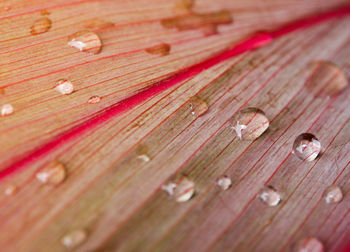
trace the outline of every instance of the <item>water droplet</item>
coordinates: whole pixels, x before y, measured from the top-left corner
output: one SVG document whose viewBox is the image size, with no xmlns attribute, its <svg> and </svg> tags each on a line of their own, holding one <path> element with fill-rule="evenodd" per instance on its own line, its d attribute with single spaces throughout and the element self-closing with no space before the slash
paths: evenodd
<svg viewBox="0 0 350 252">
<path fill-rule="evenodd" d="M 1 116 L 6 116 L 11 115 L 14 111 L 14 109 L 12 105 L 10 104 L 4 104 L 3 106 L 2 104 L 1 111 Z"/>
<path fill-rule="evenodd" d="M 145 162 L 149 162 L 150 161 L 150 157 L 144 154 L 140 155 L 136 158 L 143 160 Z"/>
<path fill-rule="evenodd" d="M 162 190 L 167 191 L 170 196 L 174 197 L 177 202 L 185 202 L 192 198 L 193 195 L 195 191 L 194 186 L 194 182 L 185 177 L 183 177 L 177 182 L 169 182 L 169 183 L 162 186 Z"/>
<path fill-rule="evenodd" d="M 227 190 L 231 187 L 232 183 L 231 179 L 228 176 L 224 175 L 222 176 L 218 179 L 217 184 L 222 190 Z"/>
<path fill-rule="evenodd" d="M 73 84 L 69 81 L 65 79 L 60 79 L 59 81 L 58 79 L 58 84 L 55 86 L 54 90 L 55 90 L 62 94 L 71 94 L 74 90 Z"/>
<path fill-rule="evenodd" d="M 91 53 L 96 54 L 100 52 L 102 47 L 102 43 L 98 35 L 95 33 L 91 31 L 83 30 L 85 31 L 80 31 L 68 37 L 68 45 L 77 49 L 80 51 L 88 52 Z"/>
<path fill-rule="evenodd" d="M 347 78 L 345 74 L 338 66 L 331 62 L 325 61 L 321 61 L 316 63 L 312 66 L 317 70 L 313 71 L 313 72 L 308 85 L 307 86 L 308 90 L 314 95 L 320 97 L 334 96 L 340 92 L 347 87 L 348 83 Z"/>
<path fill-rule="evenodd" d="M 161 44 L 156 45 L 152 47 L 145 49 L 146 52 L 150 54 L 155 54 L 163 56 L 165 56 L 169 54 L 171 47 L 169 44 L 165 43 L 161 43 Z"/>
<path fill-rule="evenodd" d="M 76 247 L 84 242 L 87 238 L 87 233 L 86 231 L 82 229 L 77 229 L 79 230 L 75 230 L 67 234 L 61 239 L 61 243 L 66 247 L 68 248 L 72 248 Z"/>
<path fill-rule="evenodd" d="M 93 96 L 89 98 L 88 103 L 91 104 L 99 103 L 101 101 L 101 97 L 99 96 Z"/>
<path fill-rule="evenodd" d="M 342 191 L 341 188 L 335 185 L 331 185 L 325 190 L 324 194 L 324 198 L 326 202 L 326 203 L 330 204 L 331 203 L 337 203 L 341 201 L 343 197 Z"/>
<path fill-rule="evenodd" d="M 41 183 L 46 184 L 57 185 L 63 182 L 67 175 L 66 170 L 63 164 L 57 161 L 51 161 L 43 167 L 36 173 L 36 177 Z"/>
<path fill-rule="evenodd" d="M 46 10 L 43 10 L 39 13 L 44 16 L 47 15 L 49 15 L 51 13 Z"/>
<path fill-rule="evenodd" d="M 281 199 L 281 197 L 279 193 L 271 186 L 267 186 L 260 190 L 259 197 L 263 203 L 264 203 L 269 206 L 276 206 L 280 203 Z"/>
<path fill-rule="evenodd" d="M 34 23 L 31 27 L 31 34 L 34 35 L 35 35 L 47 32 L 51 27 L 51 21 L 50 19 L 46 17 L 42 17 L 34 22 Z"/>
<path fill-rule="evenodd" d="M 198 117 L 202 116 L 204 114 L 208 111 L 208 107 L 207 103 L 197 96 L 193 96 L 195 97 L 192 97 L 189 103 L 191 112 L 192 114 L 197 116 Z"/>
<path fill-rule="evenodd" d="M 323 245 L 318 239 L 314 238 L 304 238 L 300 240 L 293 246 L 292 252 L 324 252 L 324 247 Z"/>
<path fill-rule="evenodd" d="M 179 14 L 183 13 L 187 13 L 191 12 L 191 10 L 194 4 L 194 0 L 178 0 L 175 2 L 175 6 L 174 9 L 175 13 Z"/>
<path fill-rule="evenodd" d="M 246 108 L 236 113 L 230 121 L 233 129 L 235 130 L 236 134 L 239 139 L 250 140 L 255 140 L 260 136 L 268 129 L 269 125 L 269 120 L 265 115 L 263 111 L 257 108 Z"/>
<path fill-rule="evenodd" d="M 319 154 L 321 150 L 321 144 L 318 140 L 313 134 L 307 133 L 303 133 L 296 138 L 293 145 L 293 153 L 302 160 L 311 161 L 315 160 L 316 158 Z"/>
<path fill-rule="evenodd" d="M 17 186 L 13 184 L 10 184 L 6 186 L 5 189 L 4 193 L 9 196 L 15 194 L 17 190 Z"/>
</svg>

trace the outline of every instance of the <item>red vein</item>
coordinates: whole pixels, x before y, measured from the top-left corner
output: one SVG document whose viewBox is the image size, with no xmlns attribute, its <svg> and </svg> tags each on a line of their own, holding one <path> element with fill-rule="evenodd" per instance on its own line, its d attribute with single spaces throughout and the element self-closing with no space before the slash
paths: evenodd
<svg viewBox="0 0 350 252">
<path fill-rule="evenodd" d="M 350 6 L 320 14 L 318 16 L 306 18 L 295 22 L 274 31 L 255 34 L 239 43 L 235 46 L 219 54 L 192 66 L 183 71 L 181 71 L 172 76 L 161 81 L 132 96 L 114 104 L 108 108 L 101 111 L 98 115 L 93 117 L 85 122 L 55 137 L 50 141 L 36 149 L 28 153 L 21 159 L 15 162 L 0 172 L 0 179 L 4 178 L 23 167 L 32 163 L 47 155 L 59 147 L 79 137 L 88 131 L 92 129 L 114 117 L 132 109 L 138 105 L 173 86 L 180 82 L 192 77 L 217 64 L 240 54 L 266 45 L 273 41 L 273 39 L 280 37 L 297 30 L 306 28 L 331 19 L 345 16 L 350 14 Z"/>
</svg>

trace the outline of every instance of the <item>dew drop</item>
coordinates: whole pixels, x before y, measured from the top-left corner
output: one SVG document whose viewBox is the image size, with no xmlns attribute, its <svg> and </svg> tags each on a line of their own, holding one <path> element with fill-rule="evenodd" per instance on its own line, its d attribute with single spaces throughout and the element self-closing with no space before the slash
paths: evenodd
<svg viewBox="0 0 350 252">
<path fill-rule="evenodd" d="M 269 206 L 276 206 L 280 203 L 281 199 L 281 197 L 279 193 L 271 186 L 267 186 L 260 190 L 259 195 L 260 200 L 265 204 Z"/>
<path fill-rule="evenodd" d="M 61 242 L 65 247 L 69 248 L 73 248 L 78 246 L 84 242 L 87 238 L 87 233 L 86 231 L 82 229 L 77 229 L 79 230 L 75 230 L 67 234 L 63 237 L 62 236 Z"/>
<path fill-rule="evenodd" d="M 6 116 L 11 115 L 14 111 L 14 109 L 12 105 L 10 104 L 4 104 L 3 106 L 2 104 L 1 111 L 1 116 Z"/>
<path fill-rule="evenodd" d="M 204 114 L 208 111 L 208 106 L 206 102 L 197 96 L 195 96 L 191 98 L 189 103 L 190 109 L 192 114 L 198 117 L 202 116 Z"/>
<path fill-rule="evenodd" d="M 317 138 L 312 134 L 308 133 L 303 133 L 296 138 L 293 145 L 293 153 L 302 160 L 311 161 L 315 160 L 316 158 L 319 154 L 321 150 L 321 144 Z"/>
<path fill-rule="evenodd" d="M 308 238 L 304 238 L 298 241 L 293 247 L 292 251 L 295 252 L 324 252 L 324 246 L 318 239 L 310 237 Z"/>
<path fill-rule="evenodd" d="M 58 185 L 64 181 L 67 175 L 66 170 L 63 164 L 57 161 L 52 161 L 48 163 L 43 167 L 36 173 L 36 177 L 41 183 L 45 184 Z"/>
<path fill-rule="evenodd" d="M 58 91 L 59 93 L 67 95 L 67 94 L 71 94 L 74 90 L 73 84 L 69 81 L 65 79 L 61 79 L 57 81 L 59 82 L 58 83 L 55 87 L 54 90 Z"/>
<path fill-rule="evenodd" d="M 100 102 L 101 101 L 101 97 L 96 95 L 91 97 L 90 97 L 88 101 L 89 104 L 95 104 Z"/>
<path fill-rule="evenodd" d="M 156 45 L 152 47 L 145 49 L 146 52 L 150 54 L 155 54 L 163 56 L 165 56 L 169 54 L 171 47 L 169 44 L 165 43 L 161 43 L 161 44 Z"/>
<path fill-rule="evenodd" d="M 51 13 L 46 10 L 43 10 L 39 13 L 44 16 L 47 15 L 49 15 Z"/>
<path fill-rule="evenodd" d="M 75 33 L 68 37 L 68 45 L 77 49 L 80 51 L 96 54 L 100 52 L 102 47 L 102 43 L 98 35 L 95 33 L 91 31 L 83 30 L 85 31 L 80 31 L 76 33 Z"/>
<path fill-rule="evenodd" d="M 341 188 L 335 185 L 331 185 L 325 190 L 324 194 L 324 198 L 326 202 L 326 203 L 330 204 L 331 203 L 337 203 L 341 201 L 343 197 L 342 191 Z"/>
<path fill-rule="evenodd" d="M 51 21 L 50 19 L 46 17 L 42 17 L 42 18 L 36 20 L 32 26 L 31 27 L 31 34 L 34 35 L 35 35 L 47 32 L 51 27 Z"/>
<path fill-rule="evenodd" d="M 338 66 L 331 62 L 325 61 L 321 61 L 315 63 L 313 67 L 316 69 L 312 74 L 312 75 L 307 86 L 308 90 L 314 95 L 318 97 L 322 97 L 333 96 L 339 93 L 347 87 L 348 83 L 347 77 L 343 71 Z"/>
<path fill-rule="evenodd" d="M 246 108 L 236 113 L 230 121 L 232 129 L 234 129 L 238 138 L 246 140 L 255 140 L 260 136 L 268 129 L 269 125 L 269 120 L 265 115 L 263 111 L 257 108 Z"/>
<path fill-rule="evenodd" d="M 17 186 L 13 184 L 9 184 L 7 185 L 6 186 L 4 191 L 5 195 L 7 195 L 9 196 L 15 194 L 17 190 Z"/>
<path fill-rule="evenodd" d="M 177 182 L 170 182 L 162 186 L 162 190 L 166 191 L 169 195 L 173 197 L 178 202 L 185 202 L 191 199 L 194 194 L 195 190 L 194 186 L 194 182 L 185 177 L 183 177 Z"/>
<path fill-rule="evenodd" d="M 227 190 L 231 187 L 232 183 L 231 179 L 228 176 L 224 175 L 220 177 L 217 181 L 217 185 L 223 190 Z"/>
<path fill-rule="evenodd" d="M 137 156 L 138 159 L 140 159 L 145 162 L 149 162 L 150 161 L 150 157 L 148 155 L 144 154 Z"/>
</svg>

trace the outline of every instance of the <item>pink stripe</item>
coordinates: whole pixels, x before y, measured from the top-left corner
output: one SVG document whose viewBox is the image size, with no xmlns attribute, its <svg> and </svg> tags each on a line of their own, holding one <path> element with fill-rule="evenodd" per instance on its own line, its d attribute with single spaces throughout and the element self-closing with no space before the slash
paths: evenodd
<svg viewBox="0 0 350 252">
<path fill-rule="evenodd" d="M 130 110 L 145 101 L 157 95 L 180 82 L 190 78 L 217 64 L 240 54 L 259 48 L 268 44 L 275 39 L 297 30 L 304 29 L 313 25 L 335 18 L 344 16 L 350 14 L 350 5 L 342 8 L 315 16 L 300 20 L 271 32 L 262 32 L 255 34 L 239 43 L 235 46 L 219 54 L 192 66 L 169 77 L 147 88 L 142 91 L 111 106 L 101 111 L 97 115 L 57 136 L 47 143 L 29 152 L 22 158 L 18 160 L 0 172 L 0 179 L 4 178 L 23 167 L 30 164 L 47 155 L 59 147 L 72 140 L 112 118 L 122 113 Z"/>
</svg>

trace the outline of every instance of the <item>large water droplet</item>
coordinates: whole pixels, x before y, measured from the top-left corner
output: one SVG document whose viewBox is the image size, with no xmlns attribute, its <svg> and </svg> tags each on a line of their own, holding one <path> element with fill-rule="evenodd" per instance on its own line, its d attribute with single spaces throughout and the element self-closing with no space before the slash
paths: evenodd
<svg viewBox="0 0 350 252">
<path fill-rule="evenodd" d="M 99 96 L 93 96 L 89 98 L 88 103 L 91 104 L 99 103 L 101 99 L 101 97 Z"/>
<path fill-rule="evenodd" d="M 204 114 L 208 111 L 208 106 L 206 102 L 197 96 L 195 96 L 191 98 L 189 102 L 190 109 L 192 114 L 198 117 L 202 116 Z"/>
<path fill-rule="evenodd" d="M 231 187 L 232 183 L 231 179 L 228 176 L 224 175 L 220 177 L 217 181 L 217 185 L 223 190 L 227 190 Z"/>
<path fill-rule="evenodd" d="M 185 202 L 192 198 L 193 195 L 195 191 L 194 184 L 195 186 L 194 182 L 185 177 L 183 177 L 177 182 L 170 182 L 162 186 L 162 190 L 167 191 L 170 196 L 174 197 L 177 202 Z"/>
<path fill-rule="evenodd" d="M 263 134 L 267 130 L 269 126 L 269 120 L 265 115 L 263 111 L 257 108 L 246 108 L 236 113 L 230 121 L 232 127 L 235 131 L 238 138 L 246 140 L 253 140 L 257 138 Z"/>
<path fill-rule="evenodd" d="M 46 184 L 57 185 L 63 182 L 66 177 L 66 170 L 63 164 L 57 161 L 52 161 L 48 163 L 43 167 L 36 173 L 36 177 L 41 183 Z"/>
<path fill-rule="evenodd" d="M 71 94 L 74 90 L 74 88 L 73 84 L 69 81 L 65 79 L 60 79 L 62 80 L 58 80 L 58 84 L 55 86 L 54 90 L 58 91 L 59 93 L 67 95 L 67 94 Z"/>
<path fill-rule="evenodd" d="M 296 138 L 293 145 L 293 153 L 302 160 L 311 161 L 315 160 L 316 158 L 319 154 L 321 150 L 321 144 L 317 138 L 312 134 L 308 133 L 303 133 Z"/>
<path fill-rule="evenodd" d="M 17 186 L 13 184 L 9 184 L 7 185 L 6 186 L 4 191 L 5 195 L 7 195 L 9 196 L 15 194 L 17 190 Z"/>
<path fill-rule="evenodd" d="M 347 78 L 345 74 L 338 66 L 331 62 L 325 61 L 321 61 L 315 63 L 313 67 L 316 69 L 312 74 L 311 78 L 307 86 L 308 90 L 316 96 L 324 97 L 329 96 L 333 96 L 339 93 L 344 89 L 345 89 L 348 84 Z"/>
<path fill-rule="evenodd" d="M 292 251 L 295 252 L 324 252 L 324 247 L 323 245 L 318 239 L 309 237 L 311 238 L 304 238 L 298 241 L 293 247 Z"/>
<path fill-rule="evenodd" d="M 83 243 L 87 238 L 87 233 L 86 231 L 82 229 L 77 229 L 79 230 L 75 230 L 67 234 L 61 239 L 61 243 L 68 248 L 74 248 Z"/>
<path fill-rule="evenodd" d="M 46 17 L 43 17 L 35 21 L 31 28 L 31 34 L 34 35 L 40 34 L 48 31 L 51 27 L 51 21 L 50 19 Z"/>
<path fill-rule="evenodd" d="M 3 106 L 2 104 L 1 111 L 1 116 L 6 116 L 11 115 L 14 111 L 14 109 L 12 105 L 10 104 L 4 104 Z"/>
<path fill-rule="evenodd" d="M 324 198 L 326 202 L 326 203 L 330 204 L 331 203 L 337 203 L 341 201 L 343 197 L 342 191 L 341 188 L 335 185 L 331 185 L 325 190 L 324 194 Z"/>
<path fill-rule="evenodd" d="M 98 35 L 95 33 L 91 31 L 83 30 L 85 31 L 80 31 L 68 37 L 68 45 L 77 49 L 80 51 L 88 52 L 91 53 L 96 54 L 100 52 L 102 47 L 102 43 Z"/>
<path fill-rule="evenodd" d="M 262 202 L 269 206 L 276 206 L 280 203 L 281 199 L 281 197 L 279 193 L 271 186 L 267 186 L 260 190 L 259 197 Z"/>
</svg>

